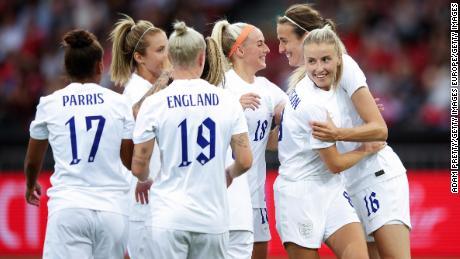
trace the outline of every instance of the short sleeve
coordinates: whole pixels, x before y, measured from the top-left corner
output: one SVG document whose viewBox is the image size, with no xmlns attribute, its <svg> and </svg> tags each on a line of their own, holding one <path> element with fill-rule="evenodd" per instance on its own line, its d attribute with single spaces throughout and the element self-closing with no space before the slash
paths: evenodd
<svg viewBox="0 0 460 259">
<path fill-rule="evenodd" d="M 310 144 L 312 149 L 320 149 L 329 147 L 335 144 L 334 142 L 327 142 L 319 140 L 313 137 L 311 128 L 310 123 L 314 121 L 323 122 L 327 121 L 327 116 L 328 112 L 326 108 L 318 105 L 308 105 L 306 110 L 304 111 L 305 117 L 305 123 L 308 123 L 309 132 L 309 136 L 308 136 Z"/>
<path fill-rule="evenodd" d="M 29 132 L 30 130 L 30 137 L 34 139 L 43 140 L 48 139 L 49 133 L 47 125 L 47 118 L 48 114 L 45 112 L 49 109 L 46 109 L 48 101 L 49 100 L 45 97 L 41 97 L 40 100 L 39 104 L 37 105 L 37 109 L 35 119 L 31 122 Z"/>
<path fill-rule="evenodd" d="M 276 85 L 268 80 L 267 81 L 272 101 L 273 99 L 273 109 L 277 105 L 284 102 L 285 103 L 289 100 L 287 94 L 283 91 Z"/>
<path fill-rule="evenodd" d="M 132 139 L 133 137 L 134 125 L 134 119 L 131 106 L 130 107 L 128 99 L 123 96 L 123 112 L 124 122 L 123 129 L 123 133 L 122 135 L 123 139 Z"/>
<path fill-rule="evenodd" d="M 156 113 L 158 109 L 155 104 L 156 95 L 146 98 L 141 106 L 135 124 L 133 136 L 133 140 L 134 144 L 143 143 L 155 138 L 155 134 L 154 130 L 159 126 L 157 124 Z"/>
<path fill-rule="evenodd" d="M 240 104 L 237 99 L 232 96 L 229 95 L 231 100 L 231 104 L 233 105 L 234 109 L 233 109 L 235 117 L 234 118 L 233 128 L 232 131 L 232 135 L 235 135 L 243 133 L 248 132 L 248 128 L 247 123 L 242 106 Z"/>
<path fill-rule="evenodd" d="M 351 98 L 355 91 L 362 87 L 367 87 L 366 77 L 363 72 L 359 66 L 353 58 L 348 55 L 343 55 L 343 62 L 344 64 L 342 77 L 339 84 L 339 88 L 342 88 L 347 94 Z"/>
</svg>

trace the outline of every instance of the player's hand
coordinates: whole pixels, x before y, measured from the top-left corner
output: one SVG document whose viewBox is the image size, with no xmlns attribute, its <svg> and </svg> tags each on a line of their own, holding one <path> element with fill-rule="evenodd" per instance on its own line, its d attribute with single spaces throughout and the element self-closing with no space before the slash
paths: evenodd
<svg viewBox="0 0 460 259">
<path fill-rule="evenodd" d="M 326 121 L 327 122 L 323 122 L 313 121 L 311 124 L 313 132 L 312 133 L 313 137 L 319 140 L 323 141 L 332 142 L 339 141 L 339 131 L 340 129 L 336 127 L 329 115 Z"/>
<path fill-rule="evenodd" d="M 255 110 L 259 107 L 260 103 L 260 96 L 254 93 L 248 93 L 241 96 L 239 101 L 243 108 L 244 111 L 247 108 L 251 108 L 249 109 Z"/>
<path fill-rule="evenodd" d="M 34 183 L 36 184 L 31 188 L 27 188 L 26 191 L 25 196 L 27 203 L 35 206 L 39 206 L 41 193 L 41 187 L 38 183 Z"/>
<path fill-rule="evenodd" d="M 136 202 L 140 202 L 142 204 L 148 204 L 149 200 L 148 199 L 149 195 L 149 191 L 152 184 L 153 184 L 153 180 L 150 178 L 145 181 L 142 182 L 138 181 L 136 187 L 135 194 Z"/>
</svg>

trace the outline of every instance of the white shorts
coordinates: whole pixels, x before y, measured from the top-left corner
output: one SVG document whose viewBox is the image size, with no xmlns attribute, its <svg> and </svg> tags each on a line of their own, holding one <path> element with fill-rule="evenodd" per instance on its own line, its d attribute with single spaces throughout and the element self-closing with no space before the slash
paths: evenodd
<svg viewBox="0 0 460 259">
<path fill-rule="evenodd" d="M 267 242 L 271 240 L 271 236 L 270 231 L 268 219 L 268 213 L 267 208 L 253 208 L 253 216 L 254 238 L 254 242 Z"/>
<path fill-rule="evenodd" d="M 43 258 L 48 258 L 83 259 L 124 258 L 124 254 L 126 247 L 128 228 L 128 217 L 120 214 L 103 211 L 98 211 L 87 209 L 64 209 L 54 212 L 48 219 L 43 254 Z"/>
<path fill-rule="evenodd" d="M 243 230 L 233 230 L 229 232 L 229 241 L 227 253 L 227 259 L 250 259 L 252 255 L 253 248 L 254 236 L 252 232 Z"/>
<path fill-rule="evenodd" d="M 274 188 L 276 227 L 283 244 L 291 242 L 303 247 L 315 249 L 320 247 L 323 242 L 339 229 L 345 225 L 354 222 L 359 222 L 358 216 L 352 206 L 343 184 L 338 178 L 325 180 L 318 179 L 293 182 L 284 180 L 281 176 L 278 176 L 274 184 Z"/>
<path fill-rule="evenodd" d="M 229 236 L 228 232 L 217 234 L 199 233 L 195 232 L 166 229 L 147 226 L 145 229 L 147 240 L 146 246 L 136 259 L 162 259 L 166 258 L 171 259 L 192 259 L 211 258 L 222 259 L 226 258 L 227 253 Z"/>
<path fill-rule="evenodd" d="M 140 253 L 145 249 L 145 244 L 147 243 L 146 236 L 146 231 L 144 231 L 145 227 L 145 222 L 143 221 L 131 221 L 130 219 L 129 224 L 129 231 L 127 243 L 127 248 L 128 254 L 130 258 L 138 258 Z"/>
<path fill-rule="evenodd" d="M 378 182 L 371 186 L 355 193 L 351 197 L 357 213 L 363 225 L 367 241 L 372 242 L 374 241 L 372 233 L 384 225 L 389 224 L 405 224 L 409 229 L 411 228 L 410 217 L 409 190 L 407 175 L 403 174 L 382 182 Z M 375 177 L 373 174 L 369 177 Z"/>
</svg>

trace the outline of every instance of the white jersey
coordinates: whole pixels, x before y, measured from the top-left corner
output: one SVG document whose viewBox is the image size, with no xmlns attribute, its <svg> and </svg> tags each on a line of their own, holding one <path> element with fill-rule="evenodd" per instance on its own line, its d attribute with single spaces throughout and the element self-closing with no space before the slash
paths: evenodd
<svg viewBox="0 0 460 259">
<path fill-rule="evenodd" d="M 239 77 L 233 69 L 225 73 L 225 88 L 239 99 L 243 95 L 249 93 L 253 93 L 257 94 L 261 97 L 259 109 L 253 110 L 248 108 L 244 111 L 249 131 L 249 137 L 251 148 L 253 155 L 253 163 L 251 168 L 246 172 L 248 180 L 252 203 L 252 208 L 266 208 L 265 195 L 266 167 L 265 152 L 274 113 L 275 106 L 282 102 L 287 101 L 287 95 L 278 87 L 263 77 L 256 77 L 254 83 L 250 84 Z"/>
<path fill-rule="evenodd" d="M 343 172 L 346 182 L 346 187 L 350 193 L 354 193 L 370 185 L 373 180 L 368 177 L 369 181 L 365 181 L 364 178 L 383 169 L 386 174 L 379 176 L 379 182 L 405 173 L 405 168 L 397 155 L 388 145 L 376 154 L 371 155 L 364 158 L 354 166 Z M 343 60 L 344 64 L 342 77 L 339 83 L 338 98 L 338 102 L 342 115 L 342 128 L 349 128 L 355 127 L 365 124 L 355 109 L 351 97 L 360 87 L 367 87 L 366 78 L 364 74 L 356 62 L 349 55 L 343 55 Z M 356 149 L 362 143 L 350 142 L 338 142 L 337 146 L 339 151 L 342 153 Z"/>
<path fill-rule="evenodd" d="M 334 143 L 321 141 L 313 137 L 310 122 L 317 121 L 326 121 L 328 112 L 336 126 L 340 126 L 340 115 L 337 104 L 337 91 L 333 90 L 325 91 L 315 86 L 313 82 L 306 75 L 297 85 L 295 89 L 289 94 L 289 101 L 286 105 L 282 118 L 278 147 L 278 151 L 280 163 L 279 173 L 285 180 L 292 181 L 300 181 L 308 178 L 313 179 L 331 178 L 340 176 L 329 171 L 326 165 L 321 159 L 317 150 L 335 145 Z"/>
<path fill-rule="evenodd" d="M 152 84 L 134 72 L 126 85 L 124 89 L 123 95 L 127 98 L 131 107 L 139 101 L 152 86 Z M 135 190 L 137 183 L 137 178 L 133 176 L 130 170 L 124 168 L 128 178 L 131 184 L 130 191 L 130 200 L 129 217 L 130 221 L 143 221 L 149 216 L 150 210 L 148 204 L 143 204 L 136 202 L 135 197 Z M 150 172 L 150 177 L 155 178 L 158 174 L 161 166 L 160 153 L 157 149 L 157 145 L 155 145 L 151 158 L 149 166 Z"/>
<path fill-rule="evenodd" d="M 122 170 L 122 166 L 120 162 L 120 149 L 122 139 L 131 139 L 134 123 L 131 108 L 123 96 L 93 83 L 72 83 L 66 87 L 40 99 L 35 119 L 30 126 L 30 137 L 36 139 L 48 139 L 52 149 L 55 162 L 55 168 L 51 180 L 52 187 L 48 191 L 49 200 L 48 205 L 49 215 L 58 210 L 66 208 L 83 208 L 113 212 L 127 215 L 129 184 Z"/>
<path fill-rule="evenodd" d="M 248 231 L 253 232 L 253 212 L 247 176 L 247 173 L 233 179 L 232 184 L 227 188 L 228 193 L 229 215 L 229 230 L 244 230 Z M 229 147 L 227 151 L 226 159 L 226 163 L 225 167 L 230 166 L 234 161 L 231 148 Z"/>
<path fill-rule="evenodd" d="M 224 170 L 226 153 L 233 135 L 247 132 L 247 127 L 241 106 L 238 102 L 222 89 L 216 87 L 201 79 L 175 80 L 169 87 L 146 99 L 139 112 L 136 123 L 133 139 L 135 143 L 142 143 L 157 138 L 162 161 L 161 172 L 152 186 L 150 192 L 150 203 L 152 216 L 150 224 L 155 227 L 204 233 L 225 233 L 228 229 L 228 204 L 226 182 Z"/>
</svg>

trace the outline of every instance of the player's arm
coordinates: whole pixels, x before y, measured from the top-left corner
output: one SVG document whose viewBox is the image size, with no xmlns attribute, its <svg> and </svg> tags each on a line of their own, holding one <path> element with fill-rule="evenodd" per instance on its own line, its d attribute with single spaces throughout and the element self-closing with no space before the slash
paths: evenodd
<svg viewBox="0 0 460 259">
<path fill-rule="evenodd" d="M 30 138 L 24 163 L 24 170 L 26 177 L 26 191 L 25 196 L 27 203 L 33 205 L 38 206 L 41 193 L 41 187 L 38 183 L 38 176 L 41 169 L 48 145 L 48 140 L 39 140 Z"/>
<path fill-rule="evenodd" d="M 238 177 L 244 173 L 251 168 L 253 159 L 248 136 L 247 132 L 233 135 L 230 143 L 233 153 L 235 159 L 233 164 L 229 166 L 226 170 L 226 174 L 232 178 Z"/>
<path fill-rule="evenodd" d="M 155 140 L 154 138 L 145 142 L 134 145 L 134 149 L 132 162 L 131 167 L 131 171 L 138 181 L 136 188 L 136 201 L 139 202 L 139 200 L 142 204 L 149 203 L 148 194 L 149 190 L 152 185 L 152 181 L 149 177 L 149 167 L 150 159 L 152 156 Z"/>
<path fill-rule="evenodd" d="M 272 123 L 272 127 L 270 131 L 267 143 L 266 149 L 272 151 L 278 151 L 279 132 L 282 116 L 284 110 L 285 104 L 285 102 L 281 102 L 275 107 L 274 111 L 274 115 Z"/>
<path fill-rule="evenodd" d="M 136 144 L 134 146 L 131 169 L 134 176 L 138 178 L 138 180 L 142 182 L 147 180 L 149 176 L 149 163 L 151 156 L 153 152 L 154 143 L 154 139 L 150 140 L 142 143 Z"/>
<path fill-rule="evenodd" d="M 367 87 L 361 87 L 352 95 L 351 99 L 357 111 L 364 122 L 364 124 L 353 128 L 338 128 L 329 120 L 325 122 L 312 122 L 313 136 L 316 138 L 323 141 L 354 141 L 358 142 L 371 141 L 386 141 L 388 134 L 387 126 L 372 95 Z"/>
<path fill-rule="evenodd" d="M 129 170 L 131 170 L 132 160 L 133 155 L 133 151 L 134 145 L 132 140 L 130 139 L 122 139 L 122 141 L 120 151 L 120 157 L 124 166 Z"/>
<path fill-rule="evenodd" d="M 275 125 L 269 133 L 266 149 L 270 151 L 277 151 L 278 149 L 278 145 L 279 129 L 279 125 Z"/>
<path fill-rule="evenodd" d="M 361 146 L 353 151 L 348 152 L 343 154 L 339 153 L 335 145 L 330 146 L 326 148 L 318 149 L 319 154 L 321 159 L 326 165 L 331 172 L 335 173 L 339 173 L 351 167 L 357 163 L 366 156 L 377 152 L 385 146 L 385 142 L 369 142 L 361 144 Z"/>
<path fill-rule="evenodd" d="M 167 87 L 172 74 L 172 70 L 166 70 L 161 73 L 159 77 L 155 83 L 144 95 L 138 102 L 134 104 L 132 108 L 133 112 L 134 118 L 136 118 L 142 104 L 146 98 L 154 94 Z"/>
</svg>

